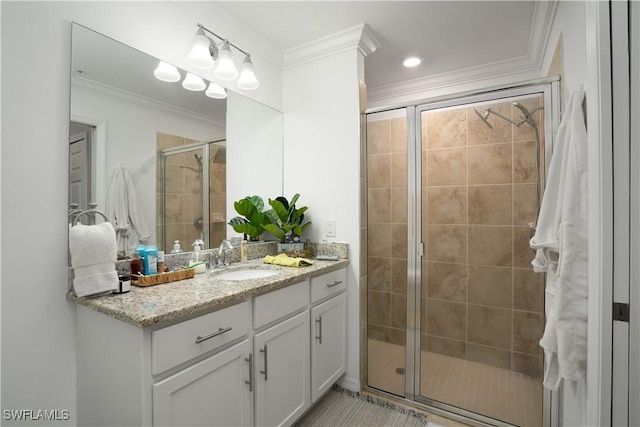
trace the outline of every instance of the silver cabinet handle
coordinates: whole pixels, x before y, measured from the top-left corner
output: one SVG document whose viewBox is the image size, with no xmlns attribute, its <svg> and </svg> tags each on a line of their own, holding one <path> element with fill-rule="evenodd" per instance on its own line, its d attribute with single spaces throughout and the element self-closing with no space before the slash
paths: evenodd
<svg viewBox="0 0 640 427">
<path fill-rule="evenodd" d="M 326 286 L 330 288 L 338 285 L 342 283 L 342 281 L 336 281 L 338 280 L 334 281 L 334 283 L 330 284 L 326 284 Z"/>
<path fill-rule="evenodd" d="M 223 334 L 227 332 L 232 330 L 232 327 L 229 327 L 225 328 L 219 328 L 218 331 L 204 337 L 200 336 L 197 336 L 195 342 L 197 344 Z"/>
<path fill-rule="evenodd" d="M 319 319 L 316 319 L 316 323 L 320 324 L 319 325 L 319 335 L 315 338 L 319 340 L 319 344 L 322 344 L 322 316 L 320 316 Z"/>
<path fill-rule="evenodd" d="M 253 390 L 253 362 L 252 353 L 249 353 L 249 354 L 248 358 L 243 359 L 249 363 L 249 380 L 245 380 L 245 384 L 249 384 L 249 391 L 252 392 Z"/>
<path fill-rule="evenodd" d="M 260 349 L 260 352 L 264 354 L 264 370 L 259 373 L 264 374 L 265 380 L 266 382 L 268 379 L 268 349 L 266 344 L 265 344 L 263 349 Z"/>
</svg>

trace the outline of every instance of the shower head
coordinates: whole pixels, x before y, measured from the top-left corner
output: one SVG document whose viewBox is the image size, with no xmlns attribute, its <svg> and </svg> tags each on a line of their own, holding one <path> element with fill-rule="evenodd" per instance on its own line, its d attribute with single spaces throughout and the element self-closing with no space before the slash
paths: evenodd
<svg viewBox="0 0 640 427">
<path fill-rule="evenodd" d="M 199 167 L 199 169 L 201 169 L 203 168 L 202 161 L 202 156 L 200 154 L 196 153 L 195 152 L 194 157 L 198 163 Z"/>
<path fill-rule="evenodd" d="M 493 129 L 491 125 L 488 121 L 488 118 L 491 113 L 491 109 L 489 108 L 490 109 L 486 109 L 484 115 L 483 115 L 480 113 L 475 109 L 474 110 L 478 117 L 491 129 Z"/>
<path fill-rule="evenodd" d="M 517 102 L 513 102 L 513 105 L 521 111 L 525 118 L 527 118 L 530 116 L 530 112 L 523 106 L 519 103 Z"/>
<path fill-rule="evenodd" d="M 521 125 L 522 123 L 526 122 L 535 128 L 537 124 L 532 116 L 536 112 L 544 108 L 542 107 L 538 107 L 531 111 L 530 111 L 525 107 L 521 104 L 514 101 L 512 105 L 519 109 L 523 115 L 520 122 L 518 122 L 517 126 Z"/>
</svg>

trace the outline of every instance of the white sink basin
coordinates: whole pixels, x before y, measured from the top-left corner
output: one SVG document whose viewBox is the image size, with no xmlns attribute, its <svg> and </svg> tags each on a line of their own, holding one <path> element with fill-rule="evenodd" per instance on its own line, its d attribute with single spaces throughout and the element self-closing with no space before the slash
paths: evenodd
<svg viewBox="0 0 640 427">
<path fill-rule="evenodd" d="M 279 274 L 279 271 L 270 270 L 254 269 L 249 269 L 247 270 L 241 270 L 233 271 L 216 275 L 211 278 L 215 279 L 224 280 L 239 281 L 244 280 L 264 278 L 272 276 Z"/>
</svg>

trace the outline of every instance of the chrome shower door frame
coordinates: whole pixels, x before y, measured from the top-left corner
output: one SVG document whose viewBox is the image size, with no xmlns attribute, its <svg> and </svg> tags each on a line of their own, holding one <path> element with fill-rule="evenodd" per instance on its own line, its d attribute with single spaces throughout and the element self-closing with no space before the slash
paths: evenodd
<svg viewBox="0 0 640 427">
<path fill-rule="evenodd" d="M 545 146 L 544 173 L 545 178 L 550 162 L 554 139 L 560 120 L 559 84 L 557 77 L 546 80 L 535 82 L 512 88 L 505 88 L 447 99 L 429 101 L 419 105 L 407 106 L 407 122 L 408 208 L 407 297 L 407 317 L 405 399 L 424 404 L 436 411 L 450 416 L 451 414 L 491 425 L 510 425 L 491 418 L 446 404 L 431 400 L 420 395 L 421 373 L 421 303 L 422 277 L 421 266 L 426 244 L 422 240 L 422 223 L 421 219 L 422 195 L 422 137 L 421 114 L 426 111 L 437 109 L 537 94 L 542 94 L 544 101 L 544 140 Z M 561 415 L 559 411 L 562 388 L 555 393 L 545 389 L 543 399 L 543 426 L 557 426 Z"/>
</svg>

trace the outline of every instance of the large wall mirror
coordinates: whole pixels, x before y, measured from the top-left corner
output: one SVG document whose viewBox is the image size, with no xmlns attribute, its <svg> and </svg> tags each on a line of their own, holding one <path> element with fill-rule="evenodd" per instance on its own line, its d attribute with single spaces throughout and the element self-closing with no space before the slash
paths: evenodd
<svg viewBox="0 0 640 427">
<path fill-rule="evenodd" d="M 215 247 L 227 236 L 229 215 L 233 216 L 233 201 L 250 193 L 272 198 L 282 192 L 282 113 L 229 90 L 226 100 L 206 97 L 204 91 L 195 92 L 184 89 L 181 83 L 187 72 L 180 70 L 182 80 L 170 83 L 156 79 L 153 72 L 160 62 L 155 58 L 75 23 L 72 28 L 69 201 L 85 211 L 93 201 L 100 211 L 116 212 L 120 255 L 129 255 L 139 240 L 138 232 L 149 234 L 145 244 L 154 244 L 169 253 L 175 240 L 180 240 L 183 250 L 190 250 L 195 239 L 203 239 L 208 247 Z M 250 171 L 241 170 L 251 160 L 262 165 L 259 179 L 252 180 Z"/>
</svg>

